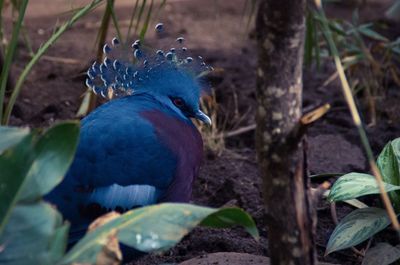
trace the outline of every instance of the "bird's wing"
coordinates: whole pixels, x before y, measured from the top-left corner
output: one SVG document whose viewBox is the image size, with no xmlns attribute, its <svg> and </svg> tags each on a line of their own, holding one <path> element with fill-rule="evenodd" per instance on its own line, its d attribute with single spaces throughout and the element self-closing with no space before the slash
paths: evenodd
<svg viewBox="0 0 400 265">
<path fill-rule="evenodd" d="M 72 177 L 77 179 L 80 184 L 92 187 L 104 187 L 116 184 L 123 186 L 136 185 L 149 185 L 161 189 L 167 188 L 174 174 L 177 159 L 175 155 L 158 137 L 151 122 L 141 116 L 140 112 L 136 109 L 135 104 L 123 99 L 105 105 L 87 118 L 82 121 L 82 126 L 80 140 L 75 160 L 71 168 L 69 173 Z"/>
</svg>

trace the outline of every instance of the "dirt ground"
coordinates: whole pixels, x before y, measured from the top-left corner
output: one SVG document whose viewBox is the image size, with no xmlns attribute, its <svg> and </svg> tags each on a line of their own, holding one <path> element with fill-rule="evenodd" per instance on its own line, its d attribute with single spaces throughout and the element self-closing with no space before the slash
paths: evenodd
<svg viewBox="0 0 400 265">
<path fill-rule="evenodd" d="M 224 1 L 205 0 L 199 1 L 189 1 L 169 0 L 156 22 L 162 21 L 166 27 L 166 39 L 173 43 L 176 37 L 183 35 L 187 41 L 187 46 L 194 54 L 203 56 L 206 62 L 214 67 L 223 70 L 211 76 L 210 81 L 214 87 L 219 107 L 217 121 L 221 130 L 230 131 L 254 124 L 255 102 L 255 69 L 257 61 L 254 39 L 250 38 L 251 29 L 246 28 L 247 17 L 243 15 L 244 0 Z M 172 250 L 161 255 L 146 255 L 137 264 L 177 263 L 202 254 L 218 252 L 240 252 L 268 256 L 266 224 L 260 189 L 260 182 L 254 150 L 254 130 L 225 139 L 226 148 L 219 153 L 208 149 L 200 175 L 194 186 L 193 203 L 217 207 L 228 204 L 242 207 L 254 217 L 261 234 L 261 242 L 256 242 L 240 228 L 217 230 L 205 228 L 197 228 Z M 94 44 L 103 8 L 99 8 L 80 21 L 55 44 L 33 70 L 25 84 L 11 118 L 11 125 L 47 126 L 59 120 L 74 119 L 85 90 L 84 82 L 86 69 L 96 56 Z M 319 69 L 312 68 L 304 71 L 304 107 L 307 111 L 323 103 L 331 103 L 332 109 L 309 129 L 308 136 L 310 173 L 314 174 L 356 171 L 367 172 L 366 162 L 354 127 L 342 96 L 337 80 L 326 86 L 322 85 L 335 70 L 328 62 Z M 35 50 L 50 36 L 57 21 L 69 16 L 64 12 L 86 1 L 36 0 L 30 2 L 25 26 Z M 377 126 L 366 128 L 376 156 L 388 140 L 398 137 L 400 133 L 399 98 L 399 88 L 390 84 L 384 104 L 380 105 Z M 340 264 L 360 264 L 360 259 L 350 251 L 343 251 L 323 257 L 326 243 L 334 227 L 327 203 L 321 203 L 318 207 L 317 247 L 320 260 Z M 131 3 L 126 0 L 117 2 L 116 11 L 124 33 L 130 17 Z M 22 40 L 16 62 L 13 68 L 13 75 L 17 76 L 29 58 Z M 381 14 L 387 5 L 387 1 L 373 3 L 360 11 L 367 17 L 371 14 Z M 353 6 L 329 6 L 328 13 L 332 16 L 349 17 Z M 158 46 L 158 41 L 151 30 L 147 38 L 149 45 Z M 340 219 L 352 209 L 339 204 L 338 213 Z M 108 40 L 116 33 L 111 30 Z M 364 110 L 363 103 L 359 101 L 359 107 Z M 132 41 L 136 36 L 129 36 Z"/>
</svg>

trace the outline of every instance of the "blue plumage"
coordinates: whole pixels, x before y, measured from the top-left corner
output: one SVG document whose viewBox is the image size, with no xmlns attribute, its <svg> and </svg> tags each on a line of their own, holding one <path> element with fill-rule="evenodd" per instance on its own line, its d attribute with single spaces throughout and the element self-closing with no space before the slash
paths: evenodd
<svg viewBox="0 0 400 265">
<path fill-rule="evenodd" d="M 198 173 L 202 154 L 202 138 L 190 118 L 195 118 L 207 123 L 212 122 L 199 108 L 199 99 L 201 92 L 201 84 L 198 77 L 204 71 L 209 70 L 200 59 L 195 65 L 192 58 L 180 59 L 175 49 L 166 53 L 158 51 L 151 55 L 140 49 L 140 42 L 135 42 L 130 57 L 123 57 L 127 50 L 115 38 L 110 47 L 107 43 L 104 47 L 105 59 L 102 64 L 94 63 L 87 72 L 88 78 L 86 83 L 94 92 L 114 99 L 99 107 L 82 120 L 80 140 L 74 161 L 64 180 L 45 198 L 58 207 L 65 219 L 69 220 L 72 225 L 71 233 L 73 240 L 80 237 L 87 226 L 95 217 L 112 210 L 125 211 L 133 208 L 165 201 L 176 202 L 189 202 L 191 195 L 193 182 Z M 177 42 L 181 44 L 184 38 L 178 38 Z"/>
</svg>

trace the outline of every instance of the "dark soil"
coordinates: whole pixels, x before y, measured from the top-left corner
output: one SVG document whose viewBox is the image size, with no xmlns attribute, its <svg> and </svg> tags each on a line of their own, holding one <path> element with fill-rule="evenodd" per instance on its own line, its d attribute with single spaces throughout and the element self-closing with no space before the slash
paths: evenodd
<svg viewBox="0 0 400 265">
<path fill-rule="evenodd" d="M 186 1 L 170 0 L 159 20 L 163 22 L 167 29 L 165 39 L 172 43 L 177 36 L 184 35 L 189 49 L 195 54 L 202 55 L 209 64 L 218 69 L 222 69 L 211 76 L 210 80 L 214 88 L 219 106 L 217 120 L 220 130 L 229 131 L 254 123 L 256 63 L 255 42 L 251 39 L 245 26 L 247 18 L 243 16 L 244 1 L 216 1 L 212 0 Z M 254 148 L 254 130 L 249 132 L 225 139 L 226 148 L 222 150 L 207 150 L 203 167 L 194 187 L 193 202 L 197 204 L 218 207 L 225 205 L 236 205 L 245 209 L 254 217 L 261 234 L 261 242 L 256 242 L 240 228 L 217 230 L 205 228 L 197 228 L 172 250 L 161 255 L 147 255 L 136 264 L 155 264 L 180 262 L 202 254 L 218 252 L 240 252 L 268 256 L 266 222 L 260 190 L 260 178 L 258 173 Z M 59 120 L 74 119 L 81 101 L 81 96 L 85 91 L 84 72 L 96 55 L 94 44 L 102 12 L 100 8 L 81 20 L 52 47 L 47 54 L 51 58 L 44 58 L 36 65 L 26 81 L 11 118 L 11 125 L 47 126 Z M 324 87 L 322 85 L 335 70 L 328 62 L 319 70 L 311 68 L 304 71 L 304 109 L 310 110 L 324 103 L 330 103 L 332 108 L 324 117 L 311 126 L 308 133 L 310 174 L 357 171 L 367 172 L 367 166 L 357 133 L 347 109 L 337 80 Z M 34 50 L 50 36 L 57 21 L 66 17 L 64 11 L 70 10 L 71 0 L 61 3 L 57 1 L 35 0 L 30 3 L 26 25 Z M 366 128 L 376 156 L 386 142 L 399 136 L 400 132 L 399 100 L 400 96 L 398 87 L 390 84 L 384 104 L 379 104 L 379 116 L 377 125 Z M 352 251 L 343 251 L 323 257 L 325 246 L 334 226 L 330 216 L 329 204 L 320 203 L 318 210 L 317 248 L 320 260 L 342 264 L 359 264 L 360 260 Z M 116 11 L 125 32 L 131 9 L 131 1 L 118 1 Z M 13 75 L 17 76 L 29 58 L 22 40 L 16 62 L 13 68 Z M 329 9 L 329 15 L 348 17 L 354 7 L 348 6 L 334 6 Z M 338 205 L 339 219 L 351 211 L 350 206 Z M 149 44 L 158 43 L 151 31 L 148 36 Z M 386 3 L 373 3 L 372 8 L 384 9 Z M 366 18 L 372 12 L 370 7 L 365 9 Z M 113 37 L 114 32 L 110 32 L 108 40 Z M 364 109 L 361 100 L 359 106 Z M 71 1 L 75 3 L 86 1 Z"/>
</svg>

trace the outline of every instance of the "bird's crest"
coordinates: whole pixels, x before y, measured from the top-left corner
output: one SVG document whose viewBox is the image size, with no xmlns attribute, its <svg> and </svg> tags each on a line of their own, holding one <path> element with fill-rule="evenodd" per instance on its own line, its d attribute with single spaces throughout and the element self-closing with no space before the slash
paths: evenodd
<svg viewBox="0 0 400 265">
<path fill-rule="evenodd" d="M 212 67 L 206 65 L 201 56 L 191 57 L 188 55 L 189 51 L 184 45 L 184 38 L 180 37 L 175 40 L 178 47 L 173 47 L 166 51 L 162 50 L 152 51 L 143 47 L 138 39 L 129 47 L 120 43 L 120 41 L 115 37 L 110 44 L 105 44 L 103 48 L 104 58 L 103 62 L 94 62 L 87 72 L 86 85 L 95 93 L 107 98 L 126 96 L 138 92 L 149 90 L 155 91 L 164 89 L 168 86 L 179 86 L 185 89 L 192 89 L 203 90 L 208 88 L 206 84 L 202 81 L 202 77 L 207 73 L 211 71 Z M 163 32 L 163 26 L 161 22 L 155 26 L 156 32 Z"/>
</svg>

